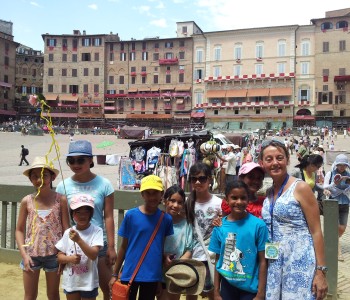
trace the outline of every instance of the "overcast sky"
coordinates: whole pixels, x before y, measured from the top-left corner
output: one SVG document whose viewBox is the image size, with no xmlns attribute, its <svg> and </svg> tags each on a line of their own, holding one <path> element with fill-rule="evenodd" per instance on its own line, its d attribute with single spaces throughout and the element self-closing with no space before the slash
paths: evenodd
<svg viewBox="0 0 350 300">
<path fill-rule="evenodd" d="M 350 7 L 350 2 L 343 0 L 322 1 L 296 0 L 290 2 L 274 0 L 247 0 L 243 1 L 231 0 L 99 0 L 36 0 L 32 1 L 26 0 L 10 0 L 1 2 L 0 19 L 13 22 L 13 33 L 15 41 L 38 50 L 44 50 L 44 45 L 41 35 L 45 33 L 58 34 L 72 34 L 74 29 L 85 30 L 87 34 L 101 34 L 118 33 L 122 40 L 139 39 L 158 36 L 162 38 L 176 36 L 176 21 L 195 21 L 203 31 L 210 31 L 297 24 L 302 25 L 310 24 L 310 20 L 325 17 L 325 11 L 342 9 Z"/>
</svg>

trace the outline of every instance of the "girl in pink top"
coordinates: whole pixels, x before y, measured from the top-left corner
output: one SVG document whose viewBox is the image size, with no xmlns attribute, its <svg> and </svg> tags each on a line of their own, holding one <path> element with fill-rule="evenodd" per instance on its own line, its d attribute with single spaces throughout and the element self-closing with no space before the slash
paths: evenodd
<svg viewBox="0 0 350 300">
<path fill-rule="evenodd" d="M 59 286 L 60 276 L 58 271 L 57 252 L 55 245 L 61 238 L 64 232 L 69 226 L 69 221 L 67 201 L 66 197 L 59 194 L 52 190 L 52 182 L 60 172 L 49 165 L 46 157 L 36 157 L 31 167 L 22 173 L 28 177 L 36 190 L 34 193 L 26 196 L 22 199 L 18 219 L 16 230 L 16 240 L 22 259 L 20 266 L 23 271 L 23 280 L 25 295 L 25 299 L 36 299 L 38 294 L 38 283 L 41 268 L 46 272 L 47 292 L 47 298 L 51 300 L 59 299 Z"/>
</svg>

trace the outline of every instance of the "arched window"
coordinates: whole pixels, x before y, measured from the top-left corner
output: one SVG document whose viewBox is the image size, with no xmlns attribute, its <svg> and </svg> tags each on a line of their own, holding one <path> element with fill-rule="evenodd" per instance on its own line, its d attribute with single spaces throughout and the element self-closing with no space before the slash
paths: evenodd
<svg viewBox="0 0 350 300">
<path fill-rule="evenodd" d="M 336 29 L 347 28 L 348 26 L 348 22 L 346 21 L 340 21 L 336 23 Z"/>
<path fill-rule="evenodd" d="M 321 24 L 321 30 L 326 30 L 333 29 L 333 24 L 330 22 L 325 22 Z"/>
</svg>

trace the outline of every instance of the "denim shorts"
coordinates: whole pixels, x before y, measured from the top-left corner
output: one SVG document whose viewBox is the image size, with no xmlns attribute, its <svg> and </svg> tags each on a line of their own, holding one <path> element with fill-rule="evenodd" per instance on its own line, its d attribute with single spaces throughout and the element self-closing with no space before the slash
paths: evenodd
<svg viewBox="0 0 350 300">
<path fill-rule="evenodd" d="M 349 205 L 347 204 L 339 204 L 339 225 L 347 226 L 349 211 Z"/>
<path fill-rule="evenodd" d="M 98 295 L 98 288 L 96 288 L 91 291 L 79 291 L 81 290 L 69 292 L 68 293 L 65 289 L 64 292 L 66 294 L 70 294 L 79 293 L 81 298 L 96 298 Z"/>
<path fill-rule="evenodd" d="M 98 253 L 98 257 L 105 257 L 106 255 L 107 249 L 108 247 L 107 242 L 104 242 L 104 243 L 103 247 L 101 247 Z"/>
<path fill-rule="evenodd" d="M 42 269 L 46 272 L 54 272 L 58 270 L 58 266 L 59 266 L 56 255 L 49 255 L 51 256 L 37 257 L 31 257 L 32 260 L 34 265 L 30 267 L 34 270 L 38 270 Z M 23 260 L 22 260 L 20 264 L 21 269 L 24 270 L 25 270 Z"/>
</svg>

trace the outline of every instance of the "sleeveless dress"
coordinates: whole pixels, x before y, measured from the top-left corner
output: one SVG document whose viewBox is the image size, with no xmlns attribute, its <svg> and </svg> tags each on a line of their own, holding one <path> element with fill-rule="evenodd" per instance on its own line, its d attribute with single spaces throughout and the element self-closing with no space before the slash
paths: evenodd
<svg viewBox="0 0 350 300">
<path fill-rule="evenodd" d="M 312 236 L 310 234 L 306 220 L 299 203 L 294 196 L 294 191 L 297 184 L 300 180 L 296 180 L 276 201 L 273 211 L 273 237 L 271 237 L 271 222 L 270 207 L 271 195 L 270 193 L 264 202 L 262 212 L 262 216 L 269 230 L 269 240 L 275 242 L 279 242 L 279 258 L 275 260 L 268 260 L 268 269 L 266 293 L 266 300 L 274 300 L 278 299 L 289 300 L 300 299 L 307 300 L 316 299 L 312 292 L 312 284 L 315 272 L 316 261 Z"/>
</svg>

